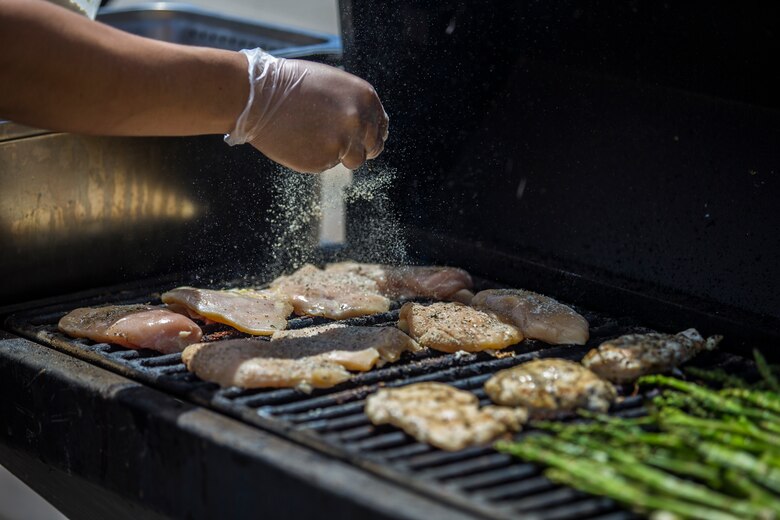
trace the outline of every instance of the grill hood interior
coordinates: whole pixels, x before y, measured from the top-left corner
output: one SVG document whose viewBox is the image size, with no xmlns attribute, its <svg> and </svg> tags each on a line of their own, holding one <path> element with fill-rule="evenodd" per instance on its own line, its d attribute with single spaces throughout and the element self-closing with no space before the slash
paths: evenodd
<svg viewBox="0 0 780 520">
<path fill-rule="evenodd" d="M 638 2 L 619 7 L 579 2 L 438 2 L 434 8 L 414 0 L 389 3 L 369 0 L 342 0 L 346 67 L 374 84 L 391 118 L 391 134 L 380 161 L 399 172 L 394 197 L 409 228 L 423 232 L 416 246 L 447 261 L 485 273 L 491 253 L 476 261 L 472 245 L 478 243 L 497 254 L 520 258 L 722 316 L 743 316 L 756 328 L 780 330 L 780 278 L 776 271 L 780 258 L 780 96 L 780 81 L 772 72 L 780 47 L 780 11 L 755 1 L 737 6 L 724 2 L 679 5 Z M 460 240 L 468 246 L 459 254 L 452 241 Z M 446 237 L 433 247 L 430 237 Z"/>
</svg>

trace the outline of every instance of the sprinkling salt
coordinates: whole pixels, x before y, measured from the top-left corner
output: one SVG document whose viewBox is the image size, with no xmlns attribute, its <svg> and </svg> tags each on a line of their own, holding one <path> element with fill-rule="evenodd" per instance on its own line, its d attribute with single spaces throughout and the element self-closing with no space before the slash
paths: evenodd
<svg viewBox="0 0 780 520">
<path fill-rule="evenodd" d="M 266 245 L 271 251 L 269 262 L 259 275 L 269 278 L 297 269 L 306 263 L 317 263 L 320 259 L 320 251 L 317 238 L 318 223 L 322 213 L 322 205 L 333 201 L 321 201 L 319 191 L 319 178 L 315 175 L 303 175 L 280 167 L 274 177 L 274 181 L 269 187 L 272 196 Z M 357 209 L 354 213 L 347 212 L 349 236 L 347 245 L 350 256 L 361 261 L 388 264 L 402 264 L 409 263 L 406 240 L 400 218 L 395 210 L 390 191 L 396 178 L 396 170 L 388 168 L 381 169 L 365 166 L 353 173 L 353 183 L 334 196 L 342 196 L 345 206 Z"/>
</svg>

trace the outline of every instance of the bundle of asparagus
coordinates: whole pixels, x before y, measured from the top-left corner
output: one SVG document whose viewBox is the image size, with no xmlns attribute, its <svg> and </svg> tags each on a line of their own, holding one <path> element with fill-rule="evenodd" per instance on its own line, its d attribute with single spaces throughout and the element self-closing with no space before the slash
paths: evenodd
<svg viewBox="0 0 780 520">
<path fill-rule="evenodd" d="M 647 513 L 664 512 L 680 518 L 721 519 L 725 520 L 780 518 L 780 393 L 774 391 L 778 382 L 767 364 L 757 355 L 758 366 L 764 378 L 758 388 L 726 374 L 698 372 L 697 378 L 722 385 L 719 390 L 671 377 L 656 375 L 640 378 L 638 384 L 658 386 L 663 391 L 648 402 L 649 415 L 637 418 L 620 418 L 599 414 L 582 414 L 592 420 L 581 423 L 537 422 L 532 425 L 546 431 L 527 435 L 519 442 L 500 442 L 495 445 L 498 450 L 547 466 L 546 475 L 552 480 L 591 493 L 610 497 Z"/>
</svg>

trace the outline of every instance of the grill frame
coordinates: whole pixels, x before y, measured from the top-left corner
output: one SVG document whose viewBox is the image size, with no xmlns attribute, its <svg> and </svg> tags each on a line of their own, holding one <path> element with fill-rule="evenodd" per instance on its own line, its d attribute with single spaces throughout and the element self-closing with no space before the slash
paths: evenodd
<svg viewBox="0 0 780 520">
<path fill-rule="evenodd" d="M 406 491 L 330 457 L 323 456 L 264 431 L 200 407 L 29 340 L 0 331 L 0 390 L 5 395 L 15 391 L 14 399 L 1 399 L 0 462 L 72 519 L 119 518 L 255 518 L 258 511 L 270 518 L 310 518 L 325 510 L 340 518 L 353 519 L 429 518 L 438 520 L 474 518 Z"/>
<path fill-rule="evenodd" d="M 94 297 L 18 312 L 7 319 L 6 324 L 12 331 L 192 403 L 226 415 L 358 468 L 400 487 L 476 517 L 487 518 L 509 518 L 521 513 L 540 518 L 631 518 L 631 514 L 609 501 L 549 483 L 536 466 L 522 463 L 486 447 L 450 454 L 410 441 L 403 433 L 388 426 L 372 427 L 362 413 L 362 400 L 379 386 L 393 386 L 426 380 L 444 381 L 474 390 L 495 371 L 529 359 L 552 356 L 579 359 L 593 345 L 606 338 L 630 332 L 652 330 L 642 326 L 633 318 L 612 318 L 603 314 L 579 309 L 591 322 L 592 339 L 586 347 L 552 347 L 528 340 L 513 349 L 518 353 L 514 358 L 493 359 L 483 354 L 458 356 L 435 353 L 421 356 L 359 375 L 335 390 L 319 390 L 307 397 L 294 390 L 262 390 L 218 389 L 217 385 L 200 381 L 183 367 L 177 354 L 165 355 L 70 339 L 54 331 L 52 326 L 61 315 L 77 306 L 105 303 L 135 303 L 153 300 L 158 294 L 148 287 L 164 288 L 178 283 L 156 281 L 124 292 L 108 292 Z M 351 324 L 383 326 L 394 323 L 398 306 L 396 302 L 395 309 L 382 315 L 346 320 Z M 638 396 L 615 408 L 618 415 L 634 415 L 643 413 Z M 702 356 L 705 364 L 740 364 L 735 357 L 722 353 Z M 299 328 L 329 321 L 317 318 L 291 319 L 291 328 Z M 500 285 L 478 280 L 479 289 Z M 477 389 L 477 395 L 486 403 L 484 393 Z M 390 454 L 381 455 L 386 446 Z M 750 369 L 746 363 L 740 369 Z"/>
</svg>

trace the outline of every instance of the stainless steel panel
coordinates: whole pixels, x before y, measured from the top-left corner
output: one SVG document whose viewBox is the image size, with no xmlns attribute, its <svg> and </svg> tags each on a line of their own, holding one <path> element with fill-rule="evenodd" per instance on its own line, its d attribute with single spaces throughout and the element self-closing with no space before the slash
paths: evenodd
<svg viewBox="0 0 780 520">
<path fill-rule="evenodd" d="M 259 262 L 269 250 L 260 246 L 267 238 L 268 187 L 278 169 L 250 146 L 230 148 L 217 136 L 182 138 L 121 138 L 91 137 L 68 134 L 47 134 L 0 143 L 0 272 L 4 273 L 0 293 L 0 305 L 59 293 L 199 267 L 209 268 L 248 257 Z"/>
<path fill-rule="evenodd" d="M 50 295 L 201 267 L 207 275 L 217 276 L 215 269 L 231 269 L 234 275 L 276 268 L 290 258 L 298 259 L 316 240 L 317 212 L 302 208 L 319 187 L 314 176 L 278 181 L 279 168 L 248 146 L 229 148 L 219 136 L 176 138 L 102 138 L 50 132 L 0 120 L 0 269 L 5 279 L 0 288 L 0 306 Z M 338 36 L 234 18 L 184 5 L 159 2 L 128 7 L 103 9 L 97 18 L 102 22 L 138 35 L 176 43 L 231 49 L 261 47 L 278 56 L 303 57 L 329 62 L 337 61 L 342 47 Z"/>
<path fill-rule="evenodd" d="M 47 133 L 49 131 L 33 128 L 10 121 L 0 120 L 0 142 L 36 135 Z"/>
<path fill-rule="evenodd" d="M 102 22 L 128 32 L 151 38 L 175 43 L 235 50 L 259 47 L 277 56 L 292 57 L 332 56 L 341 54 L 341 38 L 336 35 L 237 18 L 182 4 L 157 2 L 117 8 L 109 7 L 101 9 L 97 19 Z"/>
</svg>

